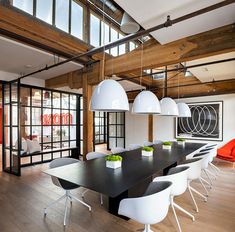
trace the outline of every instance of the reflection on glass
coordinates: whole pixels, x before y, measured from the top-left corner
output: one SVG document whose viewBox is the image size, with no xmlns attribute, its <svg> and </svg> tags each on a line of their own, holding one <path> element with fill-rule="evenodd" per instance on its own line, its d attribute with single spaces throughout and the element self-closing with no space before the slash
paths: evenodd
<svg viewBox="0 0 235 232">
<path fill-rule="evenodd" d="M 69 109 L 69 95 L 67 94 L 62 94 L 62 108 L 67 109 Z"/>
<path fill-rule="evenodd" d="M 22 105 L 21 109 L 21 113 L 20 118 L 21 116 L 20 123 L 22 125 L 30 125 L 31 120 L 30 119 L 30 107 L 23 107 Z"/>
<path fill-rule="evenodd" d="M 77 105 L 76 95 L 70 95 L 70 109 L 75 109 L 76 111 L 76 103 Z"/>
<path fill-rule="evenodd" d="M 62 30 L 66 32 L 68 32 L 69 14 L 69 1 L 67 0 L 56 0 L 55 18 L 55 23 L 56 27 L 57 27 Z"/>
<path fill-rule="evenodd" d="M 61 100 L 60 102 L 61 98 L 61 94 L 57 92 L 53 92 L 53 108 L 60 108 L 61 106 Z"/>
<path fill-rule="evenodd" d="M 10 123 L 10 105 L 5 105 L 4 108 L 4 121 L 5 125 L 9 125 Z"/>
<path fill-rule="evenodd" d="M 76 126 L 70 126 L 70 140 L 76 140 Z"/>
<path fill-rule="evenodd" d="M 33 0 L 13 0 L 13 6 L 14 6 L 32 15 L 33 13 Z"/>
<path fill-rule="evenodd" d="M 17 126 L 18 124 L 18 104 L 12 104 L 12 112 L 11 116 L 12 114 L 12 119 L 11 124 Z"/>
<path fill-rule="evenodd" d="M 40 19 L 50 24 L 52 24 L 52 8 L 53 0 L 37 0 L 36 3 L 37 3 L 36 6 L 36 16 Z"/>
<path fill-rule="evenodd" d="M 90 14 L 90 44 L 96 47 L 98 47 L 100 44 L 100 19 L 92 14 Z"/>
<path fill-rule="evenodd" d="M 75 36 L 80 39 L 83 39 L 83 9 L 79 4 L 74 1 L 72 1 L 71 16 L 71 34 Z"/>
<path fill-rule="evenodd" d="M 33 106 L 32 111 L 32 125 L 40 125 L 42 121 L 41 110 L 41 108 L 34 108 Z"/>
<path fill-rule="evenodd" d="M 108 24 L 101 22 L 101 43 L 102 45 L 106 44 L 105 45 L 109 43 L 110 42 L 110 38 L 109 33 L 110 28 Z"/>
<path fill-rule="evenodd" d="M 21 87 L 20 90 L 20 96 L 21 104 L 25 106 L 29 106 L 30 104 L 30 90 L 29 88 Z"/>
<path fill-rule="evenodd" d="M 52 94 L 51 91 L 43 90 L 43 106 L 46 107 L 51 107 L 52 106 L 51 95 Z"/>
<path fill-rule="evenodd" d="M 41 90 L 37 89 L 32 89 L 32 105 L 35 106 L 41 107 Z"/>
</svg>

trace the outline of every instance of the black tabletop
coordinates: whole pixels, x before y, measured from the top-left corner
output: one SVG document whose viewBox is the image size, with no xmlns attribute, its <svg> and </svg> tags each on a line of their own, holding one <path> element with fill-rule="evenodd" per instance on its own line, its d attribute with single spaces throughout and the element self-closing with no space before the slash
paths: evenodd
<svg viewBox="0 0 235 232">
<path fill-rule="evenodd" d="M 132 150 L 120 154 L 123 158 L 122 167 L 117 169 L 106 168 L 105 163 L 105 159 L 103 158 L 96 159 L 64 166 L 52 169 L 46 170 L 45 173 L 68 181 L 109 196 L 110 197 L 115 197 L 134 186 L 145 179 L 148 178 L 175 163 L 184 160 L 186 156 L 207 144 L 200 143 L 186 143 L 184 146 L 173 143 L 171 151 L 162 149 L 162 145 L 155 145 L 153 157 L 142 157 L 141 153 L 141 149 Z"/>
</svg>

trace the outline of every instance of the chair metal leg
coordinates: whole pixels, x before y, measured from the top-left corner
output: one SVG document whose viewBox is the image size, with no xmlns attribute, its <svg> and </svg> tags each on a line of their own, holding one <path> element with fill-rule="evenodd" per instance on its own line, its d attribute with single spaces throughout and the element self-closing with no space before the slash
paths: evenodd
<svg viewBox="0 0 235 232">
<path fill-rule="evenodd" d="M 91 206 L 86 203 L 83 201 L 77 198 L 69 192 L 69 195 L 70 197 L 78 202 L 79 202 L 85 206 L 89 209 L 90 212 L 91 210 Z"/>
<path fill-rule="evenodd" d="M 206 170 L 208 173 L 209 174 L 216 180 L 217 179 L 215 174 L 210 171 L 211 170 L 206 169 Z"/>
<path fill-rule="evenodd" d="M 207 201 L 207 197 L 205 196 L 201 193 L 192 187 L 190 185 L 190 189 L 197 194 L 203 198 L 206 203 Z"/>
<path fill-rule="evenodd" d="M 205 178 L 200 177 L 201 180 L 208 185 L 211 190 L 212 187 L 209 182 L 204 179 Z"/>
<path fill-rule="evenodd" d="M 143 231 L 144 232 L 154 232 L 150 229 L 150 225 L 145 225 L 145 227 Z"/>
<path fill-rule="evenodd" d="M 211 167 L 213 167 L 219 174 L 221 170 L 215 165 L 213 163 L 209 163 Z"/>
<path fill-rule="evenodd" d="M 86 189 L 82 194 L 82 198 L 84 198 L 85 194 L 90 190 L 88 189 Z"/>
<path fill-rule="evenodd" d="M 103 205 L 103 196 L 104 195 L 100 194 L 100 204 Z"/>
<path fill-rule="evenodd" d="M 196 212 L 198 213 L 199 212 L 197 204 L 191 190 L 190 184 L 188 182 L 188 188 L 190 195 L 195 207 Z"/>
<path fill-rule="evenodd" d="M 64 219 L 64 226 L 66 226 L 67 216 L 68 209 L 68 205 L 69 195 L 67 195 L 67 190 L 66 192 L 66 197 L 65 206 Z"/>
<path fill-rule="evenodd" d="M 174 207 L 176 208 L 187 215 L 193 220 L 191 221 L 195 221 L 195 217 L 190 213 L 174 202 L 173 203 Z"/>
<path fill-rule="evenodd" d="M 65 198 L 66 198 L 66 194 L 64 194 L 64 195 L 55 201 L 51 203 L 45 208 L 44 209 L 44 215 L 48 214 L 47 213 L 47 210 L 53 206 L 57 203 L 61 201 Z"/>
<path fill-rule="evenodd" d="M 173 197 L 171 197 L 171 205 L 174 215 L 174 216 L 176 220 L 179 232 L 183 232 L 182 231 L 177 215 L 174 207 Z"/>
<path fill-rule="evenodd" d="M 206 170 L 204 169 L 203 171 L 207 177 L 210 183 L 210 185 L 213 185 L 212 181 Z"/>
<path fill-rule="evenodd" d="M 208 197 L 209 195 L 208 191 L 206 187 L 202 181 L 200 177 L 199 180 L 204 189 L 206 193 L 205 195 Z"/>
</svg>

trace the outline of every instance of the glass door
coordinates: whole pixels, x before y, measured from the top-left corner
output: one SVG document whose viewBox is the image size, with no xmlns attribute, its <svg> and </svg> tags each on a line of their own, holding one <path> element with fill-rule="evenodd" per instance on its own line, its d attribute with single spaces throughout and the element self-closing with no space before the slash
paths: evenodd
<svg viewBox="0 0 235 232">
<path fill-rule="evenodd" d="M 114 112 L 110 113 L 107 113 L 107 119 L 108 123 L 107 128 L 108 128 L 107 133 L 107 146 L 108 150 L 109 150 L 115 147 L 125 147 L 125 113 L 123 112 Z"/>
<path fill-rule="evenodd" d="M 3 96 L 2 101 L 3 111 L 3 144 L 2 148 L 3 160 L 3 170 L 12 174 L 20 175 L 20 165 L 21 167 L 20 161 L 21 141 L 19 121 L 20 109 L 20 80 L 13 82 L 3 83 Z"/>
</svg>

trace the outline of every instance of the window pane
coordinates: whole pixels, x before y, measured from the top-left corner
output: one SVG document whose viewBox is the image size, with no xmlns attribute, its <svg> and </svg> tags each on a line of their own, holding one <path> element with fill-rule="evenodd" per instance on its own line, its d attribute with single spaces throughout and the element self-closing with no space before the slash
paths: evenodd
<svg viewBox="0 0 235 232">
<path fill-rule="evenodd" d="M 100 44 L 100 19 L 95 16 L 92 13 L 90 16 L 90 44 L 96 47 L 98 47 Z"/>
<path fill-rule="evenodd" d="M 36 17 L 37 17 L 50 24 L 52 24 L 52 2 L 54 1 L 50 0 L 39 0 L 35 2 L 37 3 L 36 7 Z"/>
<path fill-rule="evenodd" d="M 108 44 L 110 42 L 109 33 L 109 28 L 110 28 L 108 24 L 102 22 L 101 25 L 101 43 L 103 46 L 103 42 L 105 45 Z"/>
<path fill-rule="evenodd" d="M 55 18 L 55 23 L 56 27 L 57 27 L 64 31 L 68 32 L 69 16 L 69 1 L 67 0 L 56 0 Z"/>
<path fill-rule="evenodd" d="M 71 34 L 75 36 L 80 39 L 83 39 L 83 9 L 80 5 L 73 1 L 72 2 L 71 19 Z"/>
<path fill-rule="evenodd" d="M 119 55 L 125 54 L 126 50 L 126 44 L 123 44 L 119 46 Z M 119 39 L 125 37 L 123 35 L 119 33 Z"/>
<path fill-rule="evenodd" d="M 129 49 L 131 52 L 134 48 L 135 50 L 136 45 L 132 42 L 130 42 L 129 45 Z"/>
<path fill-rule="evenodd" d="M 31 0 L 13 0 L 13 6 L 14 6 L 30 14 L 33 14 L 33 1 Z"/>
<path fill-rule="evenodd" d="M 111 42 L 113 42 L 117 40 L 118 38 L 118 32 L 112 28 L 111 29 Z M 111 55 L 116 56 L 118 55 L 118 47 L 117 46 L 111 49 Z"/>
</svg>

